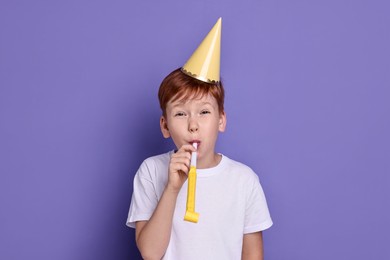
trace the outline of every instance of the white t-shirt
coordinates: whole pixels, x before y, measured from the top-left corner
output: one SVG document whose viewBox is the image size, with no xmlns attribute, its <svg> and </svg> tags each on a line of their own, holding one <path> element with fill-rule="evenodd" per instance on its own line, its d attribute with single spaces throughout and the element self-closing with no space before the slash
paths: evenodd
<svg viewBox="0 0 390 260">
<path fill-rule="evenodd" d="M 267 205 L 266 199 L 259 181 L 258 177 L 248 166 L 232 160 L 223 155 L 221 161 L 216 167 L 205 169 L 197 169 L 195 212 L 200 213 L 198 223 L 183 221 L 186 208 L 187 190 L 187 182 L 185 182 L 178 196 L 175 209 L 170 240 L 166 253 L 162 259 L 166 260 L 217 259 L 241 259 L 243 236 L 245 234 L 265 230 L 273 225 Z M 134 188 L 127 222 L 127 226 L 135 228 L 135 221 L 149 220 L 152 215 L 165 188 L 168 178 L 168 167 L 172 151 L 167 153 L 148 158 L 141 165 L 134 178 Z"/>
</svg>

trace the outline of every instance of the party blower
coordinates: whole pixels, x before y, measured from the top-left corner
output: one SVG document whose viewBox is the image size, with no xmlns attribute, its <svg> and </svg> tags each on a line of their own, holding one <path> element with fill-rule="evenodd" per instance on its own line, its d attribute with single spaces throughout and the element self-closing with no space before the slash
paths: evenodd
<svg viewBox="0 0 390 260">
<path fill-rule="evenodd" d="M 198 222 L 199 215 L 200 214 L 195 212 L 195 200 L 196 180 L 197 176 L 196 171 L 196 166 L 197 152 L 193 152 L 191 157 L 191 161 L 190 170 L 188 174 L 188 180 L 187 199 L 186 210 L 184 218 L 185 221 L 196 223 Z M 198 144 L 194 142 L 193 145 L 196 150 L 198 145 Z"/>
</svg>

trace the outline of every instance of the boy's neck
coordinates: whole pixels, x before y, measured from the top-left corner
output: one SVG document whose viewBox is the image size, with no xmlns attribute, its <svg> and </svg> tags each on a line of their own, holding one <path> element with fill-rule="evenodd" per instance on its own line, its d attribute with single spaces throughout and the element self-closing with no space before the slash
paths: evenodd
<svg viewBox="0 0 390 260">
<path fill-rule="evenodd" d="M 197 160 L 197 168 L 200 169 L 204 169 L 211 168 L 217 166 L 220 162 L 222 158 L 222 155 L 217 153 L 213 153 L 212 156 L 209 156 L 205 158 L 202 159 L 204 160 Z"/>
</svg>

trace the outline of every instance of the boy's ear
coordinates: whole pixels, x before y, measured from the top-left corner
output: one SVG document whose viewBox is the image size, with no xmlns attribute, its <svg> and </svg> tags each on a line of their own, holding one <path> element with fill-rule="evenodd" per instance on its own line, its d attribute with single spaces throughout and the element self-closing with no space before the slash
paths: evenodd
<svg viewBox="0 0 390 260">
<path fill-rule="evenodd" d="M 164 138 L 168 138 L 170 137 L 170 133 L 167 125 L 167 121 L 164 116 L 161 116 L 160 121 L 160 127 L 162 134 Z"/>
<path fill-rule="evenodd" d="M 226 118 L 226 114 L 227 113 L 223 112 L 221 114 L 220 112 L 219 125 L 218 129 L 220 132 L 224 132 L 226 127 L 227 120 Z"/>
</svg>

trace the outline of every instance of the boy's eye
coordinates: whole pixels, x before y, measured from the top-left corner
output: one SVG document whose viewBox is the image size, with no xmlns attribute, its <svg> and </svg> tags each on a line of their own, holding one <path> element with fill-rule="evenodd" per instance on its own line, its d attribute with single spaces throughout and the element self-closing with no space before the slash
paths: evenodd
<svg viewBox="0 0 390 260">
<path fill-rule="evenodd" d="M 208 110 L 205 110 L 201 111 L 201 114 L 210 114 L 210 111 Z"/>
<path fill-rule="evenodd" d="M 185 113 L 183 112 L 177 112 L 176 114 L 175 112 L 175 117 L 185 116 Z"/>
</svg>

